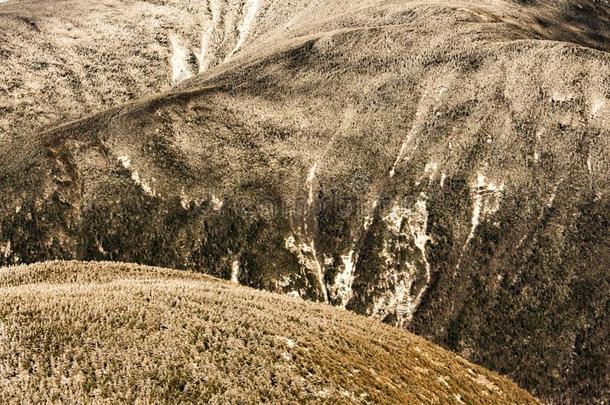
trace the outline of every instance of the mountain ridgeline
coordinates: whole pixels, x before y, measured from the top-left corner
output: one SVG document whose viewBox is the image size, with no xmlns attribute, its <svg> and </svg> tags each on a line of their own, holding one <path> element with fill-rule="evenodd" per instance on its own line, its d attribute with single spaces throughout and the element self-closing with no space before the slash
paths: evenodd
<svg viewBox="0 0 610 405">
<path fill-rule="evenodd" d="M 473 361 L 508 376 L 543 400 L 559 403 L 601 403 L 610 396 L 610 304 L 610 6 L 607 1 L 391 1 L 285 0 L 140 2 L 104 0 L 92 11 L 73 1 L 74 17 L 54 18 L 36 2 L 8 2 L 0 6 L 0 19 L 12 22 L 0 31 L 0 53 L 3 79 L 0 89 L 0 256 L 4 265 L 61 259 L 125 261 L 204 272 L 253 287 L 335 305 L 415 332 Z M 25 38 L 28 45 L 46 51 L 31 55 L 15 51 Z M 90 27 L 77 19 L 86 14 L 94 21 Z M 20 69 L 25 58 L 34 71 Z"/>
</svg>

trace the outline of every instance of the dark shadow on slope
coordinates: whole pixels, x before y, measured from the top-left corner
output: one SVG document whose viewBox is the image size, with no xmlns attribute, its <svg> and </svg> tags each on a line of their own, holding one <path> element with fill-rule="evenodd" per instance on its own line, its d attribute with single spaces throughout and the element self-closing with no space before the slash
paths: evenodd
<svg viewBox="0 0 610 405">
<path fill-rule="evenodd" d="M 596 0 L 585 2 L 571 0 L 557 2 L 539 1 L 518 1 L 522 4 L 526 3 L 530 7 L 535 7 L 535 24 L 532 28 L 543 38 L 553 40 L 573 43 L 606 52 L 610 52 L 610 3 L 606 0 Z"/>
</svg>

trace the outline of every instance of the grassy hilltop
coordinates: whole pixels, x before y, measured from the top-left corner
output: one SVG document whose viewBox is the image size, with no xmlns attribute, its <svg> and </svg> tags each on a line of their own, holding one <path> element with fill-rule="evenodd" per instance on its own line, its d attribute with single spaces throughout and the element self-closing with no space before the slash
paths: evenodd
<svg viewBox="0 0 610 405">
<path fill-rule="evenodd" d="M 535 403 L 535 399 L 506 379 L 472 364 L 414 335 L 338 309 L 239 286 L 207 276 L 181 271 L 114 263 L 51 262 L 35 265 L 0 269 L 0 402 L 111 403 L 203 403 L 258 403 L 266 401 L 277 403 L 313 402 L 340 403 L 418 403 L 518 404 Z"/>
</svg>

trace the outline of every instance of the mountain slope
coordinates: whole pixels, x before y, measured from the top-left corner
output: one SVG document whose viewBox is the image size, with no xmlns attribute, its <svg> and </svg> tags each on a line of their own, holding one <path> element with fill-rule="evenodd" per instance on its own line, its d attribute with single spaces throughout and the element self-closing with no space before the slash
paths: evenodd
<svg viewBox="0 0 610 405">
<path fill-rule="evenodd" d="M 26 401 L 118 403 L 148 402 L 191 403 L 244 403 L 310 401 L 336 403 L 426 403 L 516 404 L 537 403 L 534 398 L 505 379 L 472 364 L 415 336 L 337 309 L 245 288 L 193 273 L 130 265 L 106 263 L 53 262 L 24 267 L 0 269 L 0 357 L 2 361 L 0 398 L 4 403 Z"/>
<path fill-rule="evenodd" d="M 210 62 L 210 68 L 162 94 L 129 103 L 92 104 L 90 108 L 115 107 L 60 126 L 28 131 L 29 119 L 19 120 L 20 108 L 9 111 L 4 119 L 18 124 L 0 144 L 5 160 L 0 168 L 0 236 L 5 264 L 60 258 L 131 261 L 171 267 L 196 269 L 255 287 L 334 304 L 412 330 L 480 364 L 506 374 L 542 398 L 564 403 L 601 402 L 610 394 L 609 330 L 610 246 L 610 135 L 610 60 L 607 37 L 608 3 L 587 2 L 588 19 L 576 18 L 570 2 L 475 2 L 417 1 L 299 2 L 261 2 L 254 18 L 245 3 L 226 8 L 251 22 L 247 38 L 236 53 L 241 24 L 236 22 L 233 39 L 217 49 L 222 61 Z M 69 119 L 72 103 L 53 106 Z M 150 77 L 168 77 L 169 53 L 163 68 Z"/>
<path fill-rule="evenodd" d="M 0 110 L 0 136 L 7 137 L 66 119 L 72 119 L 148 95 L 167 90 L 174 84 L 229 61 L 255 44 L 261 45 L 280 42 L 306 34 L 317 33 L 326 27 L 339 27 L 368 24 L 368 17 L 375 9 L 448 7 L 445 1 L 382 1 L 364 0 L 347 2 L 308 0 L 289 2 L 285 0 L 162 0 L 138 1 L 99 0 L 84 3 L 77 0 L 7 0 L 0 5 Z M 452 2 L 451 9 L 466 9 L 492 23 L 506 23 L 518 34 L 543 39 L 568 41 L 607 51 L 610 46 L 610 20 L 607 0 L 597 2 L 549 1 L 517 1 L 520 8 L 510 2 L 496 1 L 484 3 L 469 1 Z M 363 16 L 357 17 L 358 10 L 363 11 Z"/>
</svg>

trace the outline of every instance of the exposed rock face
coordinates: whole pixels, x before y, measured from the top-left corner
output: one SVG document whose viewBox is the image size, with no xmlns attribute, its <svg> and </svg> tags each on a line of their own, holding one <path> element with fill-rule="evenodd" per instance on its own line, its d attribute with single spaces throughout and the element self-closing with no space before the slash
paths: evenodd
<svg viewBox="0 0 610 405">
<path fill-rule="evenodd" d="M 10 108 L 2 121 L 12 123 L 0 144 L 4 161 L 0 168 L 0 256 L 5 264 L 64 258 L 129 261 L 204 271 L 251 286 L 333 304 L 407 328 L 508 376 L 541 397 L 562 403 L 601 402 L 609 396 L 610 286 L 610 64 L 607 2 L 587 2 L 588 19 L 572 12 L 572 3 L 489 1 L 485 2 L 407 1 L 304 1 L 295 7 L 279 1 L 213 2 L 202 10 L 203 49 L 193 61 L 183 62 L 187 46 L 168 42 L 162 70 L 152 69 L 168 83 L 192 77 L 162 95 L 119 106 L 62 126 L 30 131 L 30 122 Z M 72 100 L 57 106 L 58 117 L 75 117 Z M 82 111 L 120 103 L 87 103 Z M 232 34 L 219 39 L 216 24 Z M 42 101 L 37 105 L 44 110 L 55 104 Z M 148 80 L 140 71 L 136 80 Z"/>
</svg>

